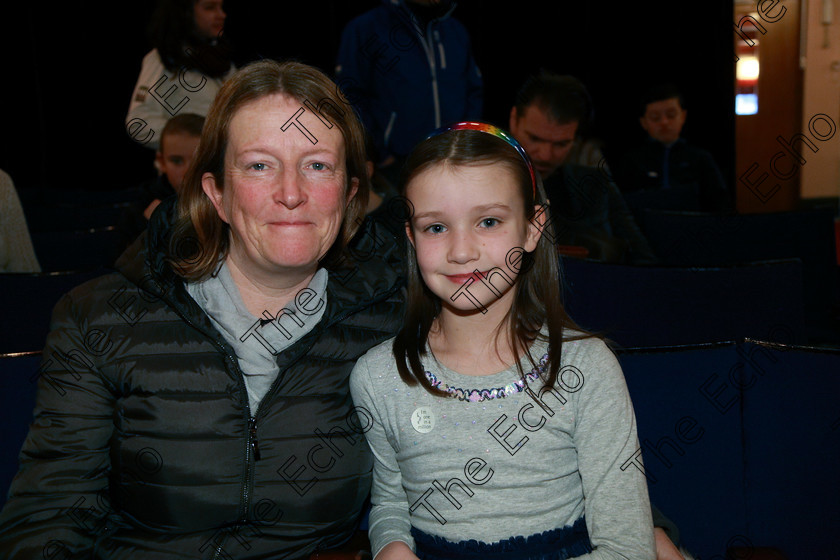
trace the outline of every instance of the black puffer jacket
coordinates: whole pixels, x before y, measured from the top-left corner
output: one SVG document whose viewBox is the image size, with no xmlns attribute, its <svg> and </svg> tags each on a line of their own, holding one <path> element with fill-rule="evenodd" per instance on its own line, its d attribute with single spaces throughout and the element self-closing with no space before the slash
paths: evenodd
<svg viewBox="0 0 840 560">
<path fill-rule="evenodd" d="M 250 422 L 245 385 L 233 352 L 164 261 L 168 212 L 156 212 L 148 237 L 149 252 L 138 242 L 118 262 L 119 273 L 101 277 L 72 290 L 56 307 L 40 373 L 35 419 L 20 456 L 21 465 L 0 518 L 0 559 L 253 559 L 304 558 L 317 549 L 335 547 L 352 535 L 369 488 L 372 459 L 362 434 L 368 419 L 363 411 L 353 411 L 347 380 L 356 359 L 371 347 L 393 335 L 401 323 L 403 299 L 401 264 L 389 235 L 370 236 L 359 243 L 354 266 L 330 270 L 325 316 L 309 333 L 277 357 L 281 372 L 260 406 L 254 422 Z"/>
</svg>

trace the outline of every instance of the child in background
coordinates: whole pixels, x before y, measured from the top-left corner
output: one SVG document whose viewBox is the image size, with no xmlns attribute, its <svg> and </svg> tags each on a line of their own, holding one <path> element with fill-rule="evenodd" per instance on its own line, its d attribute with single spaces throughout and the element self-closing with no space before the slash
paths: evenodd
<svg viewBox="0 0 840 560">
<path fill-rule="evenodd" d="M 205 118 L 195 114 L 180 114 L 167 121 L 162 131 L 159 148 L 154 162 L 160 173 L 157 179 L 142 186 L 143 194 L 135 206 L 125 212 L 118 227 L 122 231 L 126 247 L 135 240 L 146 228 L 153 212 L 164 198 L 178 194 L 182 186 L 184 176 L 193 158 L 198 146 Z"/>
<path fill-rule="evenodd" d="M 156 207 L 164 198 L 180 192 L 185 174 L 193 158 L 198 146 L 205 118 L 194 114 L 185 114 L 176 116 L 169 120 L 162 131 L 160 147 L 156 154 L 155 162 L 161 174 L 149 191 L 153 198 L 143 213 L 144 217 L 148 220 Z"/>
<path fill-rule="evenodd" d="M 623 157 L 618 170 L 617 180 L 629 204 L 638 215 L 645 208 L 689 211 L 718 212 L 727 210 L 731 205 L 725 181 L 712 155 L 707 151 L 691 144 L 680 136 L 687 117 L 683 95 L 675 85 L 666 83 L 652 86 L 641 100 L 639 123 L 648 135 L 647 141 L 639 143 Z"/>
<path fill-rule="evenodd" d="M 459 123 L 433 134 L 414 148 L 404 167 L 403 191 L 414 213 L 407 225 L 409 281 L 405 325 L 395 338 L 374 348 L 359 360 L 350 377 L 354 404 L 371 414 L 365 434 L 375 457 L 369 534 L 375 559 L 515 559 L 616 558 L 653 559 L 655 554 L 649 501 L 644 475 L 635 468 L 621 468 L 639 449 L 633 409 L 620 366 L 604 342 L 579 330 L 562 308 L 555 249 L 542 233 L 547 209 L 545 194 L 523 149 L 509 134 L 484 123 Z"/>
<path fill-rule="evenodd" d="M 206 116 L 212 102 L 224 81 L 237 70 L 231 62 L 231 50 L 227 36 L 223 34 L 226 17 L 223 7 L 223 0 L 158 0 L 149 28 L 149 37 L 153 48 L 143 59 L 139 76 L 134 89 L 126 118 L 127 129 L 132 139 L 148 148 L 157 150 L 167 121 L 175 115 L 190 113 Z"/>
</svg>

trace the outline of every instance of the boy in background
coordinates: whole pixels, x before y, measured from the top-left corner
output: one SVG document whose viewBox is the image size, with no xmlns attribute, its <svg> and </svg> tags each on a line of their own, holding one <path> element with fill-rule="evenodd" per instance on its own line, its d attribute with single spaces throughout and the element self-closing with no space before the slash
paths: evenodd
<svg viewBox="0 0 840 560">
<path fill-rule="evenodd" d="M 155 163 L 161 174 L 155 182 L 150 185 L 148 189 L 151 200 L 142 214 L 147 221 L 154 210 L 163 199 L 180 191 L 185 173 L 191 162 L 198 146 L 205 118 L 194 114 L 180 114 L 168 120 L 162 132 L 159 148 L 156 154 Z"/>
<path fill-rule="evenodd" d="M 543 70 L 538 74 L 530 77 L 519 90 L 509 116 L 509 129 L 531 158 L 534 168 L 542 178 L 546 194 L 550 201 L 551 220 L 554 225 L 555 242 L 563 254 L 583 256 L 604 262 L 632 264 L 655 264 L 657 258 L 635 221 L 617 186 L 606 177 L 601 169 L 568 163 L 568 156 L 579 136 L 580 130 L 587 128 L 592 118 L 592 103 L 584 84 L 576 78 Z"/>
<path fill-rule="evenodd" d="M 198 146 L 205 119 L 201 116 L 187 113 L 177 115 L 168 120 L 161 134 L 159 148 L 156 154 L 155 165 L 161 173 L 157 179 L 141 186 L 143 194 L 138 202 L 124 213 L 117 227 L 123 232 L 125 248 L 129 245 L 146 229 L 150 217 L 161 201 L 170 196 L 179 194 L 184 176 L 193 158 Z"/>
<path fill-rule="evenodd" d="M 675 210 L 715 212 L 727 209 L 730 205 L 727 189 L 720 171 L 710 153 L 687 143 L 680 135 L 687 115 L 682 94 L 673 84 L 661 84 L 650 89 L 642 99 L 639 123 L 648 135 L 648 139 L 625 155 L 618 170 L 618 183 L 630 206 Z"/>
</svg>

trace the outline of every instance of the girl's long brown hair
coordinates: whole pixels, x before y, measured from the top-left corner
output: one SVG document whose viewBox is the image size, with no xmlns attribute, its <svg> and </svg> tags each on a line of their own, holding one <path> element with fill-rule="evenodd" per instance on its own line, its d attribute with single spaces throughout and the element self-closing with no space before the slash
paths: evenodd
<svg viewBox="0 0 840 560">
<path fill-rule="evenodd" d="M 557 255 L 550 223 L 546 223 L 536 250 L 522 255 L 513 304 L 497 330 L 497 338 L 506 323 L 510 326 L 508 343 L 515 356 L 527 355 L 533 367 L 538 367 L 528 348 L 537 338 L 546 339 L 540 332 L 544 324 L 548 332 L 548 362 L 544 379 L 546 386 L 554 387 L 560 369 L 563 340 L 575 340 L 593 336 L 579 328 L 565 311 L 562 301 Z M 540 206 L 546 222 L 548 215 L 547 197 L 540 181 L 534 190 L 527 162 L 510 144 L 488 133 L 471 130 L 448 131 L 429 138 L 417 145 L 408 157 L 403 170 L 400 193 L 404 196 L 411 180 L 434 165 L 466 166 L 502 164 L 512 171 L 520 188 L 527 219 L 537 225 L 535 205 Z M 426 356 L 429 331 L 441 310 L 440 299 L 428 289 L 420 276 L 414 247 L 407 242 L 408 257 L 407 262 L 408 289 L 405 321 L 393 344 L 393 351 L 401 378 L 409 385 L 419 384 L 433 395 L 449 396 L 445 392 L 432 386 L 422 366 L 421 357 Z M 515 362 L 521 377 L 527 381 L 519 359 Z M 581 331 L 576 334 L 566 336 L 568 330 Z"/>
</svg>

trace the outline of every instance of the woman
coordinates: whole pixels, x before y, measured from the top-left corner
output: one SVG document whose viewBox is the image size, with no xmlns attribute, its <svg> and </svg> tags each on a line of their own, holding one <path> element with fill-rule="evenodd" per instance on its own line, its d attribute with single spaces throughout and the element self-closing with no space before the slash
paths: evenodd
<svg viewBox="0 0 840 560">
<path fill-rule="evenodd" d="M 144 57 L 139 76 L 132 95 L 126 119 L 127 130 L 133 139 L 151 149 L 158 149 L 162 131 L 168 119 L 178 114 L 191 113 L 206 116 L 212 101 L 223 83 L 235 70 L 230 59 L 230 49 L 226 37 L 222 35 L 226 14 L 223 9 L 223 0 L 159 0 L 150 25 L 149 32 L 153 49 Z"/>
<path fill-rule="evenodd" d="M 35 419 L 21 454 L 21 466 L 0 519 L 0 555 L 4 558 L 64 557 L 95 558 L 301 558 L 341 543 L 351 536 L 369 489 L 371 461 L 362 433 L 368 423 L 364 411 L 353 411 L 347 380 L 356 359 L 371 347 L 395 334 L 401 318 L 402 284 L 395 248 L 376 235 L 376 248 L 357 247 L 366 260 L 361 268 L 344 249 L 368 201 L 362 128 L 352 110 L 340 103 L 334 84 L 322 73 L 303 64 L 261 61 L 238 71 L 222 88 L 212 106 L 175 212 L 171 198 L 153 215 L 145 244 L 135 244 L 118 261 L 119 273 L 99 278 L 72 291 L 56 307 L 40 374 Z"/>
</svg>

